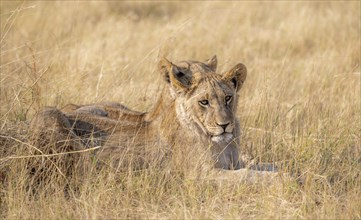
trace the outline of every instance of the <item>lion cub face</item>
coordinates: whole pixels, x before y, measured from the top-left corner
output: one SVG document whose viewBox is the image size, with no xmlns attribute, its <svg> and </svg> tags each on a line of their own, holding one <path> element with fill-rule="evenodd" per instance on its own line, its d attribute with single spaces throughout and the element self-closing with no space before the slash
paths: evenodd
<svg viewBox="0 0 361 220">
<path fill-rule="evenodd" d="M 238 98 L 237 93 L 242 86 L 246 78 L 247 73 L 246 68 L 243 64 L 238 64 L 233 68 L 223 74 L 216 73 L 217 61 L 215 56 L 203 63 L 196 61 L 185 61 L 176 65 L 165 59 L 160 61 L 159 66 L 162 73 L 169 86 L 172 97 L 175 99 L 177 116 L 181 124 L 191 129 L 196 133 L 205 135 L 210 138 L 213 142 L 229 142 L 234 138 L 235 120 L 235 115 Z"/>
</svg>

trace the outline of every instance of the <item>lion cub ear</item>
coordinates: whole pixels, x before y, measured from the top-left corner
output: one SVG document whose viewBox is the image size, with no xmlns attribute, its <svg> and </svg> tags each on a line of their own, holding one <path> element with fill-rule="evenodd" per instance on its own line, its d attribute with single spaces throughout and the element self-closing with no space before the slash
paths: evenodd
<svg viewBox="0 0 361 220">
<path fill-rule="evenodd" d="M 227 81 L 230 81 L 234 86 L 237 92 L 238 91 L 239 91 L 246 79 L 247 75 L 247 69 L 245 65 L 241 63 L 238 64 L 230 70 L 228 72 L 224 73 L 222 78 Z"/>
<path fill-rule="evenodd" d="M 173 64 L 165 58 L 161 58 L 161 59 L 158 64 L 158 68 L 162 76 L 166 81 L 166 82 L 170 83 L 169 73 L 172 68 Z"/>
<path fill-rule="evenodd" d="M 214 56 L 207 60 L 206 61 L 207 66 L 211 68 L 212 71 L 216 72 L 217 66 L 217 58 L 215 54 Z"/>
<path fill-rule="evenodd" d="M 181 69 L 181 68 L 172 63 L 165 58 L 162 58 L 159 62 L 158 66 L 161 73 L 166 82 L 170 84 L 170 86 L 174 88 L 177 92 L 181 91 L 186 90 L 190 87 L 192 82 L 191 77 L 186 75 Z"/>
</svg>

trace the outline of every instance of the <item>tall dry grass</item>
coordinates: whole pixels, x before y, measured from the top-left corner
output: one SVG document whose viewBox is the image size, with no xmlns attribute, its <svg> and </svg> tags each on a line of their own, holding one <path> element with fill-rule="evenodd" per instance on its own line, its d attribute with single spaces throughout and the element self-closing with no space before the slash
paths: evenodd
<svg viewBox="0 0 361 220">
<path fill-rule="evenodd" d="M 1 31 L 0 132 L 2 136 L 13 136 L 15 141 L 1 137 L 0 170 L 8 176 L 0 185 L 0 218 L 264 218 L 361 218 L 361 137 L 360 56 L 361 7 L 360 2 L 145 2 L 27 2 L 1 1 Z M 293 181 L 280 182 L 277 186 L 262 187 L 255 185 L 190 181 L 169 175 L 161 170 L 149 170 L 116 175 L 106 169 L 98 171 L 90 170 L 80 186 L 68 183 L 77 180 L 81 177 L 75 172 L 70 180 L 56 170 L 48 175 L 52 181 L 34 195 L 26 167 L 31 159 L 15 159 L 8 156 L 29 154 L 31 146 L 22 143 L 26 125 L 36 111 L 47 105 L 60 107 L 68 103 L 82 104 L 100 101 L 118 101 L 140 111 L 148 110 L 155 101 L 161 80 L 156 68 L 158 59 L 163 56 L 175 61 L 187 59 L 205 60 L 214 54 L 218 56 L 220 73 L 238 62 L 245 63 L 249 71 L 247 81 L 241 92 L 239 111 L 243 129 L 241 151 L 256 161 L 266 162 L 279 161 L 284 164 L 283 171 L 295 173 L 303 179 L 301 185 Z M 64 192 L 64 183 L 71 187 Z"/>
</svg>

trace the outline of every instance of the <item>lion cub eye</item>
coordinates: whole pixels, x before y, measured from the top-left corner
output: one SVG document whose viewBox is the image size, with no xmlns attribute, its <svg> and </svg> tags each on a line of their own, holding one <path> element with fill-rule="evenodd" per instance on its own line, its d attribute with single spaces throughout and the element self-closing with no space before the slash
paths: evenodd
<svg viewBox="0 0 361 220">
<path fill-rule="evenodd" d="M 205 106 L 209 105 L 209 104 L 208 100 L 203 100 L 199 101 L 199 102 L 201 106 Z"/>
<path fill-rule="evenodd" d="M 229 96 L 229 95 L 225 97 L 226 104 L 229 104 L 232 100 L 232 96 Z"/>
</svg>

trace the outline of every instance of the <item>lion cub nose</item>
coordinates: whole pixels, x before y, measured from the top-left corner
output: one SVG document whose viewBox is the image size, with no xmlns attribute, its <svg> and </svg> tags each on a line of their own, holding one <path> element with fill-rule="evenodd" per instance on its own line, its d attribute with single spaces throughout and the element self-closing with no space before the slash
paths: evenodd
<svg viewBox="0 0 361 220">
<path fill-rule="evenodd" d="M 231 123 L 221 124 L 215 123 L 217 124 L 217 125 L 223 128 L 223 129 L 225 133 L 227 126 Z"/>
</svg>

